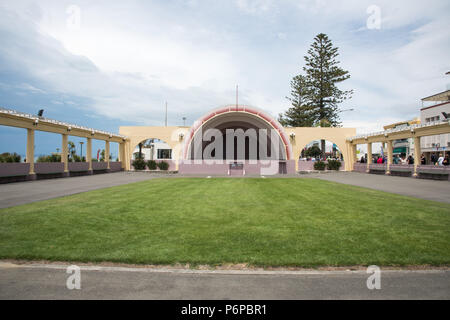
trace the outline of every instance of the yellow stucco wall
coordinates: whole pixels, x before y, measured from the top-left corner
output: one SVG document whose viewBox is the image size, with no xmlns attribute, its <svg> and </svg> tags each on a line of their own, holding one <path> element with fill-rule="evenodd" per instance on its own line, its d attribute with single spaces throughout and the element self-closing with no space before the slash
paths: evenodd
<svg viewBox="0 0 450 320">
<path fill-rule="evenodd" d="M 164 141 L 171 147 L 174 158 L 177 160 L 177 170 L 178 168 L 178 159 L 180 159 L 183 149 L 184 138 L 187 134 L 190 127 L 184 127 L 174 126 L 162 127 L 140 126 L 121 126 L 119 129 L 120 134 L 127 136 L 129 141 L 125 151 L 126 157 L 126 167 L 129 171 L 131 167 L 130 159 L 131 160 L 133 151 L 140 142 L 148 139 L 155 138 Z M 182 134 L 183 138 L 179 135 Z"/>
<path fill-rule="evenodd" d="M 356 128 L 340 128 L 328 127 L 324 128 L 320 127 L 294 127 L 292 128 L 283 128 L 289 137 L 293 153 L 293 157 L 296 161 L 296 169 L 298 169 L 298 161 L 302 149 L 309 143 L 315 140 L 323 139 L 335 143 L 343 154 L 345 165 L 345 170 L 349 170 L 350 166 L 349 167 L 350 161 L 349 146 L 346 142 L 346 137 L 351 137 L 356 135 Z M 295 134 L 294 138 L 291 137 L 291 133 Z"/>
<path fill-rule="evenodd" d="M 284 128 L 285 132 L 289 137 L 290 143 L 292 147 L 293 155 L 292 159 L 296 160 L 296 169 L 298 169 L 298 161 L 302 149 L 309 143 L 315 140 L 325 139 L 336 144 L 341 152 L 343 153 L 346 171 L 351 169 L 351 146 L 346 141 L 346 137 L 351 137 L 356 135 L 356 128 L 333 128 L 299 127 L 294 128 Z M 120 134 L 127 136 L 129 139 L 125 148 L 126 159 L 125 159 L 125 167 L 129 170 L 131 167 L 130 159 L 132 158 L 132 153 L 136 146 L 142 141 L 152 138 L 160 139 L 170 145 L 173 151 L 174 159 L 176 159 L 178 169 L 178 160 L 181 159 L 184 140 L 188 132 L 190 127 L 176 127 L 172 126 L 166 127 L 134 126 L 128 126 L 119 128 Z M 291 133 L 295 133 L 295 137 L 291 137 Z M 183 138 L 179 135 L 182 134 Z"/>
</svg>

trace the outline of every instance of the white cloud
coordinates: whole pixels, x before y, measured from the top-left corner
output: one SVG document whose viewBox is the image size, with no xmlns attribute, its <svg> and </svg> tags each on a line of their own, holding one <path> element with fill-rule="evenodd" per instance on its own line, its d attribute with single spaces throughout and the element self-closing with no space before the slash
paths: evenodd
<svg viewBox="0 0 450 320">
<path fill-rule="evenodd" d="M 344 105 L 357 109 L 354 113 L 342 114 L 345 125 L 356 126 L 359 131 L 369 128 L 377 131 L 384 124 L 411 118 L 418 114 L 419 98 L 445 88 L 444 72 L 448 71 L 449 33 L 448 1 L 432 1 L 425 3 L 413 3 L 406 1 L 377 1 L 381 9 L 382 21 L 381 30 L 367 30 L 366 25 L 368 1 L 350 0 L 344 2 L 330 1 L 293 1 L 279 2 L 258 0 L 254 1 L 219 2 L 203 1 L 164 3 L 97 1 L 30 1 L 5 2 L 1 13 L 0 30 L 4 44 L 0 50 L 0 59 L 21 67 L 16 70 L 25 70 L 42 83 L 42 87 L 30 83 L 35 89 L 88 98 L 93 102 L 86 107 L 98 114 L 140 123 L 154 124 L 162 122 L 164 101 L 169 101 L 170 117 L 177 119 L 187 115 L 191 120 L 216 106 L 234 102 L 234 87 L 239 84 L 241 102 L 261 107 L 275 116 L 289 107 L 285 97 L 290 91 L 289 84 L 291 77 L 301 70 L 303 57 L 315 34 L 325 31 L 340 49 L 342 65 L 353 75 L 342 87 L 355 89 L 354 97 Z M 81 8 L 81 27 L 75 31 L 66 27 L 66 8 L 73 3 Z"/>
<path fill-rule="evenodd" d="M 280 31 L 277 35 L 278 38 L 282 40 L 286 40 L 287 39 L 287 35 L 285 33 L 281 32 Z"/>
<path fill-rule="evenodd" d="M 274 8 L 273 7 L 274 5 L 272 0 L 236 0 L 236 4 L 238 8 L 242 11 L 246 13 L 253 14 L 258 14 L 265 13 L 269 11 Z"/>
<path fill-rule="evenodd" d="M 28 91 L 32 93 L 44 93 L 45 95 L 45 91 L 41 89 L 35 87 L 27 83 L 22 83 L 16 86 L 16 88 L 23 90 Z"/>
</svg>

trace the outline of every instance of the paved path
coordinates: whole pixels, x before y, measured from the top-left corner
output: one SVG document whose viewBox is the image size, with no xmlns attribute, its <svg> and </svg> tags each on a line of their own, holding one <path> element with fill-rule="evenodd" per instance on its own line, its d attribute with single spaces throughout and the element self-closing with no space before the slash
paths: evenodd
<svg viewBox="0 0 450 320">
<path fill-rule="evenodd" d="M 192 299 L 196 300 L 219 299 L 284 299 L 450 299 L 450 270 L 408 271 L 381 271 L 381 289 L 368 290 L 366 282 L 369 275 L 364 271 L 345 271 L 265 272 L 245 272 L 241 273 L 226 271 L 216 274 L 209 272 L 193 272 L 189 270 L 174 271 L 137 268 L 107 268 L 81 267 L 81 290 L 68 290 L 66 286 L 67 278 L 71 275 L 66 273 L 66 266 L 42 265 L 29 266 L 0 263 L 0 299 L 174 299 Z"/>
<path fill-rule="evenodd" d="M 302 175 L 305 177 L 311 177 L 347 184 L 379 190 L 409 196 L 431 200 L 450 203 L 450 182 L 425 179 L 420 179 L 408 177 L 389 176 L 354 172 L 338 172 L 334 173 L 308 174 Z"/>
<path fill-rule="evenodd" d="M 27 203 L 59 197 L 87 191 L 109 187 L 146 180 L 161 176 L 147 173 L 125 172 L 119 172 L 115 173 L 103 174 L 66 178 L 41 180 L 21 182 L 6 184 L 0 184 L 0 208 L 4 208 Z"/>
</svg>

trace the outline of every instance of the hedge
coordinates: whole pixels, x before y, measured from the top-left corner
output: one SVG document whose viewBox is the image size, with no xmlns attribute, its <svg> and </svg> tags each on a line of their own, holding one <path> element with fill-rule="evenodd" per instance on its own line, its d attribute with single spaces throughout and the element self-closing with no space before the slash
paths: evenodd
<svg viewBox="0 0 450 320">
<path fill-rule="evenodd" d="M 316 161 L 314 164 L 314 168 L 315 170 L 319 170 L 321 171 L 325 170 L 326 165 L 325 162 L 321 161 Z"/>
<path fill-rule="evenodd" d="M 133 168 L 134 166 L 135 170 L 145 170 L 146 166 L 146 162 L 142 159 L 135 159 L 133 163 Z"/>
<path fill-rule="evenodd" d="M 339 170 L 342 164 L 340 161 L 336 160 L 329 160 L 327 164 L 327 169 L 330 170 Z"/>
<path fill-rule="evenodd" d="M 169 166 L 169 164 L 167 162 L 163 161 L 162 161 L 157 164 L 157 165 L 160 170 L 166 170 L 164 171 L 168 170 Z"/>
<path fill-rule="evenodd" d="M 157 169 L 157 165 L 156 161 L 153 160 L 149 160 L 147 163 L 147 165 L 150 171 L 151 170 L 155 170 Z"/>
</svg>

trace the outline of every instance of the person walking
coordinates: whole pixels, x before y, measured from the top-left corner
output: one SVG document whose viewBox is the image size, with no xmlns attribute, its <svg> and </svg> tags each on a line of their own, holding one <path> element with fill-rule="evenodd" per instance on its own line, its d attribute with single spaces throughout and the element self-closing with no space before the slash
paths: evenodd
<svg viewBox="0 0 450 320">
<path fill-rule="evenodd" d="M 431 164 L 435 165 L 437 161 L 435 154 L 432 154 L 431 157 Z"/>
<path fill-rule="evenodd" d="M 393 158 L 393 164 L 398 164 L 398 160 L 399 160 L 397 155 L 396 154 Z"/>
<path fill-rule="evenodd" d="M 439 166 L 443 166 L 443 164 L 444 158 L 442 154 L 441 153 L 438 159 L 438 161 L 437 161 Z"/>
<path fill-rule="evenodd" d="M 449 155 L 447 154 L 444 159 L 443 161 L 443 165 L 446 166 L 450 165 Z"/>
<path fill-rule="evenodd" d="M 407 164 L 406 155 L 404 157 L 403 155 L 400 159 L 402 165 L 403 165 Z"/>
</svg>

